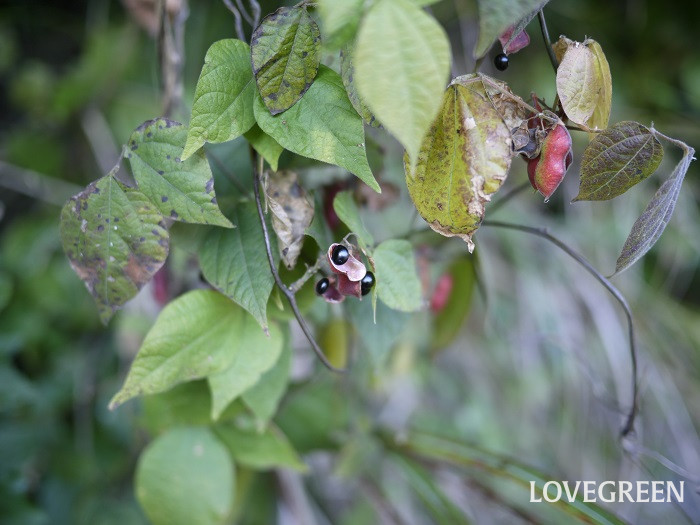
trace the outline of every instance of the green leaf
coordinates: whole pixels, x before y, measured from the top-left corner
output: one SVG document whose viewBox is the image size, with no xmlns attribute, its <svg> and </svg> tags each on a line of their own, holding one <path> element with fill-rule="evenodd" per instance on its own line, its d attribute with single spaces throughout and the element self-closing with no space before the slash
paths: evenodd
<svg viewBox="0 0 700 525">
<path fill-rule="evenodd" d="M 223 524 L 232 509 L 234 488 L 234 466 L 226 449 L 207 428 L 186 427 L 171 430 L 155 439 L 142 453 L 137 466 L 135 484 L 136 496 L 152 524 L 159 525 Z"/>
<path fill-rule="evenodd" d="M 612 84 L 609 66 L 600 46 L 593 40 L 589 39 L 581 43 L 572 41 L 562 36 L 555 45 L 559 51 L 564 50 L 557 72 L 556 79 L 557 92 L 559 96 L 564 110 L 568 118 L 578 124 L 585 125 L 593 129 L 605 129 L 608 124 L 612 100 Z"/>
<path fill-rule="evenodd" d="M 625 121 L 616 124 L 602 132 L 595 135 L 584 152 L 581 163 L 581 173 L 579 193 L 573 200 L 609 200 L 622 194 L 651 175 L 658 167 L 663 157 L 663 146 L 648 128 L 636 122 Z"/>
<path fill-rule="evenodd" d="M 259 422 L 266 424 L 274 416 L 280 401 L 286 390 L 289 379 L 292 353 L 288 337 L 286 337 L 279 358 L 273 367 L 264 373 L 256 384 L 244 392 L 241 397 L 243 401 L 253 413 Z"/>
<path fill-rule="evenodd" d="M 550 474 L 542 473 L 505 455 L 497 454 L 449 439 L 424 433 L 411 432 L 402 436 L 401 443 L 396 443 L 395 448 L 403 454 L 424 458 L 430 462 L 438 462 L 451 468 L 458 468 L 463 476 L 473 479 L 481 483 L 508 481 L 510 485 L 502 487 L 505 505 L 509 505 L 510 501 L 517 501 L 516 509 L 529 497 L 530 483 L 534 482 L 538 491 L 542 491 L 544 484 L 554 477 Z M 625 522 L 598 504 L 583 501 L 584 494 L 580 491 L 573 502 L 569 502 L 567 498 L 562 498 L 552 507 L 563 514 L 548 523 L 575 523 L 605 525 L 624 525 Z"/>
<path fill-rule="evenodd" d="M 235 359 L 237 348 L 246 342 L 242 339 L 242 334 L 250 334 L 250 326 L 258 328 L 253 319 L 234 303 L 224 296 L 212 290 L 194 290 L 179 297 L 168 304 L 161 312 L 154 325 L 148 333 L 131 367 L 123 386 L 110 402 L 111 410 L 136 396 L 163 392 L 182 382 L 205 377 L 227 369 Z"/>
<path fill-rule="evenodd" d="M 283 347 L 284 339 L 282 332 L 276 324 L 269 324 L 269 335 L 265 335 L 255 323 L 247 323 L 237 335 L 237 342 L 229 350 L 231 354 L 231 363 L 226 369 L 208 376 L 208 381 L 212 397 L 212 419 L 217 420 L 229 403 L 256 384 L 261 378 L 262 374 L 273 367 L 279 357 Z"/>
<path fill-rule="evenodd" d="M 338 50 L 355 36 L 363 11 L 364 0 L 321 0 L 318 5 L 318 9 L 323 29 L 323 43 L 324 47 L 331 51 Z"/>
<path fill-rule="evenodd" d="M 267 329 L 266 305 L 274 284 L 274 280 L 269 267 L 262 230 L 259 220 L 255 203 L 249 201 L 239 203 L 234 207 L 229 215 L 237 227 L 232 230 L 214 229 L 210 230 L 203 242 L 199 256 L 201 269 L 206 280 L 225 295 L 247 310 L 260 324 L 263 330 Z M 276 256 L 276 249 L 273 245 L 273 252 Z"/>
<path fill-rule="evenodd" d="M 446 271 L 452 280 L 452 287 L 447 301 L 444 306 L 433 318 L 433 335 L 431 342 L 433 349 L 443 348 L 450 344 L 457 336 L 470 310 L 476 277 L 473 263 L 471 257 L 464 256 L 454 261 Z"/>
<path fill-rule="evenodd" d="M 385 241 L 378 245 L 373 254 L 377 292 L 379 299 L 391 308 L 406 312 L 416 311 L 422 306 L 422 297 L 421 284 L 416 271 L 416 264 L 412 246 L 407 240 L 394 239 Z"/>
<path fill-rule="evenodd" d="M 616 263 L 615 275 L 628 268 L 647 253 L 660 237 L 671 218 L 678 198 L 685 175 L 693 159 L 695 149 L 677 141 L 672 141 L 683 149 L 683 156 L 669 177 L 657 191 L 640 217 L 636 220 L 619 256 Z"/>
<path fill-rule="evenodd" d="M 130 137 L 125 155 L 129 160 L 133 174 L 139 189 L 163 215 L 179 221 L 228 227 L 232 227 L 230 221 L 223 216 L 217 204 L 212 173 L 204 152 L 200 151 L 183 162 L 180 157 L 187 135 L 187 128 L 179 123 L 162 118 L 145 122 L 134 131 Z"/>
<path fill-rule="evenodd" d="M 211 421 L 211 396 L 205 381 L 199 380 L 180 384 L 165 392 L 145 397 L 142 404 L 143 410 L 140 420 L 141 425 L 152 435 L 158 434 L 177 426 L 207 426 Z"/>
<path fill-rule="evenodd" d="M 425 139 L 414 170 L 406 160 L 407 184 L 410 195 L 420 214 L 432 229 L 445 236 L 458 236 L 466 242 L 470 253 L 475 248 L 471 237 L 483 220 L 486 205 L 505 180 L 511 163 L 511 130 L 504 122 L 503 115 L 495 108 L 491 91 L 496 82 L 485 76 L 469 75 L 455 79 L 443 96 L 440 113 Z M 486 84 L 490 87 L 487 93 Z"/>
<path fill-rule="evenodd" d="M 358 208 L 354 201 L 352 192 L 348 190 L 337 193 L 335 197 L 333 203 L 334 210 L 340 220 L 348 227 L 350 231 L 356 234 L 361 248 L 365 250 L 374 244 L 374 238 L 366 228 L 360 216 Z"/>
<path fill-rule="evenodd" d="M 205 62 L 196 87 L 187 141 L 181 156 L 184 161 L 206 143 L 220 143 L 232 140 L 248 131 L 255 122 L 252 109 L 253 100 L 256 91 L 251 67 L 249 46 L 240 40 L 226 39 L 215 42 L 206 53 Z"/>
<path fill-rule="evenodd" d="M 393 310 L 381 302 L 377 304 L 375 324 L 373 310 L 369 308 L 365 301 L 346 301 L 345 308 L 351 321 L 362 343 L 370 358 L 375 370 L 381 371 L 386 364 L 391 351 L 403 332 L 410 318 L 409 314 Z"/>
<path fill-rule="evenodd" d="M 416 158 L 424 137 L 438 113 L 441 99 L 450 68 L 450 51 L 448 38 L 441 26 L 430 16 L 408 0 L 379 0 L 371 8 L 362 21 L 352 58 L 355 69 L 355 80 L 361 97 L 384 127 L 394 135 L 405 148 L 412 159 Z"/>
<path fill-rule="evenodd" d="M 60 232 L 63 248 L 74 270 L 84 282 L 97 303 L 101 320 L 106 323 L 116 311 L 145 285 L 164 263 L 169 251 L 169 235 L 162 218 L 158 211 L 141 192 L 125 187 L 110 174 L 92 183 L 83 191 L 71 198 L 62 209 L 60 224 Z"/>
<path fill-rule="evenodd" d="M 361 98 L 357 90 L 355 79 L 355 71 L 352 58 L 353 50 L 352 45 L 348 44 L 340 51 L 340 68 L 342 80 L 351 103 L 357 112 L 363 119 L 365 123 L 373 127 L 379 128 L 381 125 L 369 108 Z"/>
<path fill-rule="evenodd" d="M 588 127 L 592 129 L 604 129 L 608 127 L 612 104 L 612 82 L 610 68 L 604 53 L 599 43 L 593 40 L 589 39 L 583 44 L 587 44 L 589 48 L 595 57 L 595 77 L 600 90 L 598 94 L 598 100 L 592 116 L 587 123 Z"/>
<path fill-rule="evenodd" d="M 274 116 L 267 110 L 261 98 L 257 97 L 254 105 L 255 117 L 260 127 L 283 147 L 296 154 L 337 165 L 350 171 L 376 191 L 380 193 L 380 188 L 373 176 L 367 161 L 364 140 L 364 129 L 361 117 L 356 113 L 349 100 L 339 75 L 325 66 L 321 65 L 317 76 L 311 87 L 297 103 L 283 114 Z"/>
<path fill-rule="evenodd" d="M 216 433 L 229 450 L 236 463 L 257 470 L 269 470 L 275 468 L 289 468 L 303 472 L 308 470 L 286 437 L 277 427 L 271 426 L 259 433 L 251 429 L 243 429 L 230 425 L 220 425 L 215 428 Z"/>
<path fill-rule="evenodd" d="M 521 20 L 533 12 L 542 9 L 550 0 L 479 0 L 478 4 L 479 10 L 479 33 L 478 40 L 473 53 L 475 59 L 479 59 L 485 55 L 497 38 L 511 26 L 515 25 Z"/>
<path fill-rule="evenodd" d="M 259 92 L 265 105 L 271 114 L 275 115 L 285 111 L 297 103 L 311 85 L 318 71 L 320 60 L 320 32 L 316 23 L 309 15 L 305 7 L 281 7 L 263 19 L 251 36 L 251 54 L 253 70 Z"/>
<path fill-rule="evenodd" d="M 271 137 L 267 134 L 263 132 L 257 124 L 254 124 L 252 128 L 243 135 L 259 155 L 260 154 L 268 164 L 269 164 L 273 171 L 277 171 L 279 158 L 284 149 Z"/>
</svg>

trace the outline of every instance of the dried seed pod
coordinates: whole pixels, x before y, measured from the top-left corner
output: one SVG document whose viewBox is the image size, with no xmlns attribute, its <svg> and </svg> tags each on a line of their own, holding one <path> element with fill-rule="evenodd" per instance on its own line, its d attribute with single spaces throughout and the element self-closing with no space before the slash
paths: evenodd
<svg viewBox="0 0 700 525">
<path fill-rule="evenodd" d="M 558 123 L 551 129 L 543 140 L 539 156 L 528 161 L 528 175 L 532 186 L 542 194 L 546 203 L 562 181 L 573 159 L 572 146 L 572 140 L 568 130 L 562 123 Z"/>
<path fill-rule="evenodd" d="M 364 264 L 354 256 L 352 252 L 344 245 L 338 243 L 334 243 L 328 248 L 327 257 L 332 270 L 335 274 L 346 276 L 351 281 L 358 282 L 366 275 L 366 268 Z"/>
</svg>

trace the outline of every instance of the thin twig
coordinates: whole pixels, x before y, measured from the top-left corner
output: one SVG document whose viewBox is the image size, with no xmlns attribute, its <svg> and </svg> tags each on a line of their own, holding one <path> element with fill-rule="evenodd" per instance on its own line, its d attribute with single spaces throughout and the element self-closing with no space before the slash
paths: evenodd
<svg viewBox="0 0 700 525">
<path fill-rule="evenodd" d="M 253 159 L 254 171 L 254 192 L 257 209 L 262 228 L 266 252 L 270 269 L 276 284 L 280 290 L 286 297 L 295 316 L 302 330 L 320 361 L 329 369 L 336 372 L 345 372 L 346 369 L 337 368 L 330 363 L 316 341 L 309 327 L 300 312 L 296 300 L 295 293 L 288 287 L 284 283 L 281 279 L 277 270 L 272 253 L 269 234 L 262 206 L 260 194 L 261 175 L 263 171 L 263 158 L 256 153 L 251 148 L 251 155 Z"/>
<path fill-rule="evenodd" d="M 231 2 L 230 0 L 223 0 L 226 7 L 231 11 L 234 16 L 235 20 L 235 26 L 236 32 L 238 39 L 245 42 L 246 41 L 245 34 L 243 29 L 241 13 L 239 11 Z"/>
<path fill-rule="evenodd" d="M 325 254 L 322 254 L 317 260 L 313 266 L 307 266 L 306 273 L 288 287 L 294 293 L 298 292 L 310 278 L 318 272 Z"/>
<path fill-rule="evenodd" d="M 559 64 L 553 49 L 546 22 L 544 15 L 543 10 L 538 11 L 538 18 L 540 25 L 542 35 L 549 58 L 556 75 Z"/>
<path fill-rule="evenodd" d="M 629 346 L 632 374 L 632 405 L 627 415 L 626 421 L 620 433 L 621 438 L 627 436 L 633 429 L 637 411 L 638 386 L 637 375 L 637 358 L 634 325 L 631 309 L 627 301 L 618 289 L 585 258 L 562 241 L 548 233 L 546 229 L 498 221 L 483 221 L 481 225 L 521 231 L 546 239 L 565 252 L 597 279 L 611 294 L 623 308 L 628 324 Z"/>
<path fill-rule="evenodd" d="M 261 8 L 259 3 L 255 0 L 249 0 L 249 3 L 253 12 L 253 21 L 252 26 L 254 31 L 259 24 L 261 16 Z"/>
<path fill-rule="evenodd" d="M 160 0 L 159 7 L 159 26 L 157 42 L 158 46 L 158 55 L 161 75 L 160 80 L 163 103 L 163 116 L 169 119 L 173 112 L 180 104 L 184 89 L 182 81 L 182 72 L 184 57 L 184 24 L 189 14 L 187 2 L 183 1 L 178 11 L 172 20 L 166 6 L 166 0 Z"/>
<path fill-rule="evenodd" d="M 253 20 L 251 16 L 246 9 L 242 2 L 242 0 L 236 0 L 236 4 L 238 9 L 242 16 L 245 21 L 252 26 L 253 24 Z"/>
</svg>

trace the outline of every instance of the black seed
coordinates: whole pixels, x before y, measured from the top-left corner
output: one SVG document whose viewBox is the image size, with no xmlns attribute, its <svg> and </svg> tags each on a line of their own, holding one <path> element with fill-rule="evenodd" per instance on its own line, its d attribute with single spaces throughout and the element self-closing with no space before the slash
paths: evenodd
<svg viewBox="0 0 700 525">
<path fill-rule="evenodd" d="M 348 249 L 344 246 L 339 244 L 334 247 L 331 254 L 331 259 L 334 264 L 338 266 L 345 264 L 348 260 L 350 255 Z"/>
<path fill-rule="evenodd" d="M 365 275 L 361 281 L 361 292 L 363 296 L 368 294 L 374 286 L 375 282 L 374 274 L 370 271 L 367 271 Z"/>
<path fill-rule="evenodd" d="M 317 282 L 315 289 L 317 294 L 319 295 L 323 295 L 328 289 L 330 284 L 328 279 L 324 277 L 325 278 L 323 278 Z"/>
<path fill-rule="evenodd" d="M 497 55 L 494 59 L 494 64 L 496 68 L 500 71 L 505 71 L 508 67 L 509 63 L 509 59 L 508 58 L 505 54 L 502 53 Z"/>
</svg>

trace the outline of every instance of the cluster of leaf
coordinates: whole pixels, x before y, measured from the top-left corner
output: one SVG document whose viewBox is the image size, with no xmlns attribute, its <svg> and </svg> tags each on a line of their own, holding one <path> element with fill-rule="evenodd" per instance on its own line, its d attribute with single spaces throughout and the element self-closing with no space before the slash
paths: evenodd
<svg viewBox="0 0 700 525">
<path fill-rule="evenodd" d="M 103 322 L 143 287 L 165 263 L 170 247 L 170 226 L 174 221 L 201 225 L 197 254 L 202 274 L 213 289 L 191 290 L 167 304 L 144 340 L 121 390 L 111 399 L 113 408 L 136 396 L 145 396 L 156 412 L 176 412 L 180 399 L 196 399 L 204 411 L 191 421 L 172 420 L 154 432 L 179 424 L 156 439 L 140 457 L 136 494 L 154 523 L 168 522 L 173 515 L 189 521 L 219 522 L 232 513 L 235 465 L 261 471 L 276 466 L 304 468 L 281 428 L 271 421 L 287 388 L 291 355 L 286 312 L 280 312 L 256 203 L 247 198 L 217 201 L 212 172 L 202 146 L 244 138 L 271 169 L 265 180 L 265 195 L 277 239 L 271 239 L 273 263 L 296 269 L 307 236 L 314 239 L 316 257 L 332 242 L 325 221 L 294 174 L 277 171 L 283 150 L 346 169 L 375 191 L 381 191 L 367 160 L 364 123 L 384 126 L 405 148 L 406 185 L 419 213 L 437 233 L 463 238 L 473 251 L 472 236 L 482 223 L 488 203 L 504 182 L 521 144 L 542 141 L 528 129 L 534 118 L 563 120 L 596 134 L 584 153 L 578 201 L 614 198 L 655 172 L 663 153 L 655 130 L 627 121 L 607 129 L 611 102 L 610 72 L 600 46 L 593 41 L 578 43 L 563 39 L 554 48 L 561 63 L 556 78 L 558 101 L 553 113 L 540 112 L 515 95 L 505 83 L 478 73 L 453 79 L 445 91 L 450 61 L 448 36 L 417 0 L 379 0 L 369 5 L 359 0 L 341 3 L 324 0 L 318 4 L 325 39 L 305 3 L 281 8 L 264 18 L 253 33 L 250 45 L 235 39 L 218 40 L 209 48 L 195 91 L 189 127 L 163 118 L 148 121 L 136 129 L 122 151 L 134 178 L 128 182 L 116 168 L 67 202 L 61 215 L 61 239 L 72 266 L 96 300 Z M 373 312 L 365 302 L 348 304 L 349 317 L 377 363 L 381 363 L 407 322 L 403 313 L 419 310 L 424 300 L 412 245 L 404 239 L 389 239 L 378 244 L 363 223 L 351 192 L 340 192 L 332 202 L 333 211 L 354 235 L 375 272 L 380 330 L 373 322 Z M 617 265 L 620 272 L 644 254 L 659 237 L 670 216 L 693 151 L 683 144 L 685 156 L 634 227 Z M 480 34 L 474 57 L 482 57 L 505 30 L 528 19 L 547 2 L 517 2 L 517 9 L 505 9 L 506 2 L 479 2 Z M 433 321 L 448 342 L 462 323 L 469 302 L 454 293 Z M 447 271 L 455 279 L 454 288 L 471 295 L 471 262 L 458 258 Z M 343 340 L 348 323 L 337 318 L 327 324 L 322 340 Z M 340 52 L 340 73 L 320 63 L 322 47 Z M 180 472 L 193 472 L 192 478 L 177 477 Z M 163 477 L 179 480 L 175 483 L 162 484 Z"/>
</svg>

